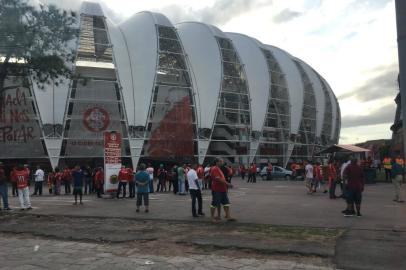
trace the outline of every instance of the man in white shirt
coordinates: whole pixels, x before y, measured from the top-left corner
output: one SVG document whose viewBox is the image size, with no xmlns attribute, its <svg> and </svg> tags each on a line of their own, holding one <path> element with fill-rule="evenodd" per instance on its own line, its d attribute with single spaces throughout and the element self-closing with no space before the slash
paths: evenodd
<svg viewBox="0 0 406 270">
<path fill-rule="evenodd" d="M 148 174 L 150 178 L 149 187 L 149 193 L 154 193 L 154 188 L 153 184 L 154 176 L 154 169 L 152 165 L 150 164 L 148 164 L 148 166 L 146 170 L 146 171 Z"/>
<path fill-rule="evenodd" d="M 308 194 L 312 194 L 313 192 L 313 187 L 312 189 L 314 175 L 313 172 L 313 167 L 310 161 L 308 161 L 306 162 L 305 171 L 305 183 L 306 187 L 308 190 Z"/>
<path fill-rule="evenodd" d="M 41 166 L 37 166 L 37 169 L 34 175 L 35 177 L 35 187 L 33 195 L 37 195 L 37 192 L 41 197 L 42 195 L 42 189 L 44 178 L 44 171 L 39 167 Z"/>
<path fill-rule="evenodd" d="M 201 190 L 202 188 L 199 182 L 198 176 L 196 171 L 197 165 L 198 164 L 193 164 L 187 174 L 187 178 L 189 186 L 189 191 L 191 196 L 192 202 L 192 213 L 193 217 L 205 216 L 204 215 L 202 211 L 202 197 Z M 196 198 L 198 202 L 198 210 L 196 214 L 196 211 Z"/>
</svg>

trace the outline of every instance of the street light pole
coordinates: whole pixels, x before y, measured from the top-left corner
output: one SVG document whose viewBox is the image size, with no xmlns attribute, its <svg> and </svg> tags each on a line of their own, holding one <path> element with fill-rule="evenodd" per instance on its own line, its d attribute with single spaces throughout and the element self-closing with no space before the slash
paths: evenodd
<svg viewBox="0 0 406 270">
<path fill-rule="evenodd" d="M 397 33 L 398 48 L 399 68 L 399 83 L 401 99 L 401 113 L 402 119 L 403 141 L 403 157 L 406 158 L 406 125 L 404 124 L 406 120 L 406 0 L 395 0 L 396 13 Z"/>
</svg>

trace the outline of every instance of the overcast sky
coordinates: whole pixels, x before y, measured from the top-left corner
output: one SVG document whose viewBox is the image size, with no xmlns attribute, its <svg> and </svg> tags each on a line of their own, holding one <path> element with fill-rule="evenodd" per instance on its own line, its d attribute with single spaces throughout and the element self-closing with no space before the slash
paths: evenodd
<svg viewBox="0 0 406 270">
<path fill-rule="evenodd" d="M 108 16 L 117 21 L 130 17 L 134 13 L 144 10 L 158 11 L 164 14 L 174 23 L 193 20 L 213 24 L 228 32 L 240 32 L 258 39 L 264 43 L 275 45 L 304 60 L 319 72 L 329 83 L 339 100 L 342 114 L 342 126 L 340 143 L 356 143 L 371 139 L 391 138 L 390 126 L 394 121 L 395 104 L 393 100 L 398 90 L 396 81 L 398 72 L 395 13 L 394 0 L 203 0 L 150 0 L 146 1 L 124 0 L 100 0 Z M 81 0 L 41 0 L 61 4 L 71 8 L 79 4 Z"/>
</svg>

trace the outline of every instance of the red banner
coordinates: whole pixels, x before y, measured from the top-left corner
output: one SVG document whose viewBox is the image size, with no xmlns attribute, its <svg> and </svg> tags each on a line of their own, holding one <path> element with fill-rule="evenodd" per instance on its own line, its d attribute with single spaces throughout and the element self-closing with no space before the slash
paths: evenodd
<svg viewBox="0 0 406 270">
<path fill-rule="evenodd" d="M 104 148 L 105 164 L 121 164 L 121 134 L 113 131 L 114 132 L 104 132 Z"/>
</svg>

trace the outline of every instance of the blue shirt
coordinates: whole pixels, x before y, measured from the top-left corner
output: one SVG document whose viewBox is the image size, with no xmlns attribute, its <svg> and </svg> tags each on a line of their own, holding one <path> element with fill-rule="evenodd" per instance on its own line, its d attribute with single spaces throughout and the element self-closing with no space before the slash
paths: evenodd
<svg viewBox="0 0 406 270">
<path fill-rule="evenodd" d="M 78 170 L 80 171 L 73 171 L 72 174 L 73 179 L 74 187 L 82 187 L 83 185 L 83 175 L 84 177 L 82 170 Z"/>
<path fill-rule="evenodd" d="M 148 184 L 150 180 L 150 178 L 149 174 L 145 171 L 140 171 L 136 173 L 135 178 L 136 183 L 137 187 L 137 193 L 148 193 L 149 191 L 149 186 Z M 140 185 L 140 183 L 142 183 L 145 185 Z"/>
</svg>

